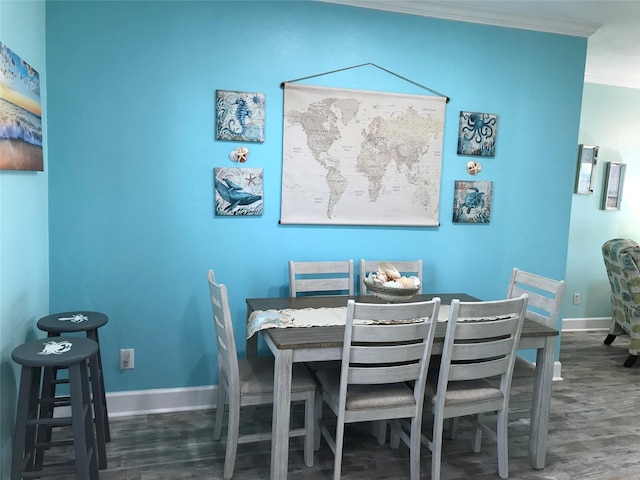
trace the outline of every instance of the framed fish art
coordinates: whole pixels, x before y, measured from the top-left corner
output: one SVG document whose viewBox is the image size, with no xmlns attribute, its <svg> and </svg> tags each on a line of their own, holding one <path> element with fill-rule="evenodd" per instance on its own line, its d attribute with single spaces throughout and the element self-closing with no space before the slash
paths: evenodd
<svg viewBox="0 0 640 480">
<path fill-rule="evenodd" d="M 214 172 L 215 206 L 215 214 L 221 216 L 259 216 L 263 214 L 263 168 L 229 168 L 215 167 Z"/>
</svg>

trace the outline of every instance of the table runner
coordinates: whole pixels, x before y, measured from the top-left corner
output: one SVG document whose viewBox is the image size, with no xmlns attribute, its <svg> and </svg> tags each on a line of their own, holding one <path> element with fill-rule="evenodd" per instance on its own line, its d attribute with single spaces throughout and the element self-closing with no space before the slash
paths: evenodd
<svg viewBox="0 0 640 480">
<path fill-rule="evenodd" d="M 346 319 L 346 307 L 321 307 L 319 308 L 289 309 L 275 310 L 257 310 L 251 313 L 248 320 L 246 338 L 250 338 L 257 332 L 264 329 L 275 328 L 303 327 L 324 326 L 334 326 L 345 325 Z M 439 310 L 438 321 L 447 321 L 449 315 L 450 305 L 441 305 Z M 374 323 L 360 320 L 356 323 Z M 417 322 L 422 319 L 416 319 Z"/>
</svg>

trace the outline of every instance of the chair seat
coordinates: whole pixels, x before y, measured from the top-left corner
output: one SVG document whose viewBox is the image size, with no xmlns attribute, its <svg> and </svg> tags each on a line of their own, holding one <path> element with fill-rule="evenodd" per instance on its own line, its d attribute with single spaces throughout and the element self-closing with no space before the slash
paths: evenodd
<svg viewBox="0 0 640 480">
<path fill-rule="evenodd" d="M 396 383 L 398 384 L 366 385 L 356 385 L 352 384 L 348 386 L 346 401 L 346 410 L 354 411 L 357 410 L 369 410 L 375 408 L 391 408 L 416 405 L 413 390 L 404 383 Z M 339 401 L 340 387 L 340 369 L 327 368 L 315 372 L 316 377 L 330 401 L 337 405 Z"/>
<path fill-rule="evenodd" d="M 239 377 L 240 391 L 241 395 L 273 393 L 274 379 L 274 357 L 259 357 L 261 358 L 242 359 L 238 359 Z M 307 391 L 315 389 L 315 384 L 313 378 L 308 370 L 301 364 L 293 364 L 291 388 L 292 393 Z"/>
<path fill-rule="evenodd" d="M 457 405 L 473 403 L 481 403 L 492 400 L 502 400 L 502 394 L 499 388 L 497 388 L 488 381 L 483 379 L 474 380 L 450 382 L 447 387 L 447 391 L 445 397 L 445 406 Z M 427 401 L 433 401 L 436 395 L 437 378 L 435 382 L 428 378 L 425 393 Z"/>
</svg>

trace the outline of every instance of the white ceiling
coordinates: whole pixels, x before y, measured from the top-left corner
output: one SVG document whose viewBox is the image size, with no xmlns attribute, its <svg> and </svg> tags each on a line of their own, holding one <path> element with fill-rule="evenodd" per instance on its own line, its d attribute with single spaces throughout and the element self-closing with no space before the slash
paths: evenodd
<svg viewBox="0 0 640 480">
<path fill-rule="evenodd" d="M 448 0 L 444 1 L 428 0 L 321 0 L 327 2 L 439 18 L 564 34 L 588 38 L 585 78 L 587 82 L 627 87 L 640 89 L 640 0 Z"/>
</svg>

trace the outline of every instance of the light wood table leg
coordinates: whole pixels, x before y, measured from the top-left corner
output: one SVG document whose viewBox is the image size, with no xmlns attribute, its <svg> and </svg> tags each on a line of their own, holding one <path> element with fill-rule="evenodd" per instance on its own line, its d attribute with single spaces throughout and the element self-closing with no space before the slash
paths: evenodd
<svg viewBox="0 0 640 480">
<path fill-rule="evenodd" d="M 258 334 L 256 333 L 250 338 L 246 339 L 245 343 L 245 352 L 246 358 L 257 358 L 258 344 Z M 249 324 L 249 317 L 253 310 L 247 305 L 246 328 L 248 328 Z M 244 337 L 246 338 L 246 333 Z"/>
<path fill-rule="evenodd" d="M 275 358 L 273 415 L 271 461 L 271 480 L 286 480 L 288 469 L 289 437 L 290 419 L 291 386 L 292 368 L 292 350 L 277 350 L 274 352 Z"/>
<path fill-rule="evenodd" d="M 530 428 L 529 451 L 531 462 L 531 466 L 536 469 L 541 469 L 545 467 L 546 447 L 546 441 L 548 434 L 552 387 L 553 381 L 555 342 L 557 337 L 545 337 L 544 343 L 544 347 L 537 350 L 535 376 L 534 381 L 533 398 Z"/>
</svg>

